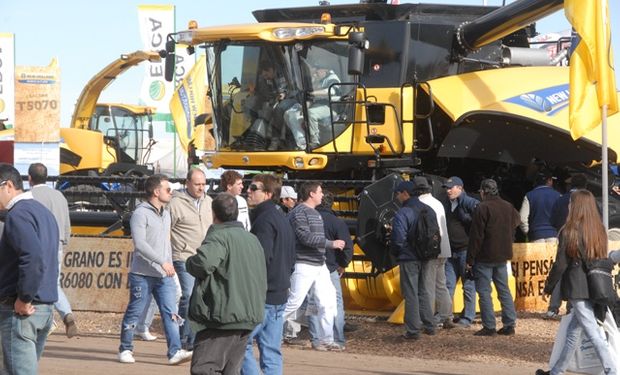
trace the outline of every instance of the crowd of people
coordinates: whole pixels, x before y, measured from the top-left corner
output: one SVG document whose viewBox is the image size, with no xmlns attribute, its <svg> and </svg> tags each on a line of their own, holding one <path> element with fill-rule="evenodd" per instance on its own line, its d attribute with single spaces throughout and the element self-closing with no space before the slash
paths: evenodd
<svg viewBox="0 0 620 375">
<path fill-rule="evenodd" d="M 167 176 L 156 174 L 145 179 L 146 199 L 135 208 L 130 221 L 134 250 L 129 272 L 129 301 L 122 321 L 118 359 L 122 363 L 135 363 L 133 337 L 154 340 L 147 327 L 156 307 L 159 311 L 166 339 L 168 364 L 175 365 L 191 361 L 191 374 L 282 374 L 282 342 L 296 338 L 302 318 L 306 319 L 312 348 L 319 351 L 342 351 L 346 349 L 344 309 L 340 279 L 352 258 L 353 245 L 348 227 L 333 211 L 334 195 L 315 181 L 299 184 L 297 191 L 272 173 L 255 174 L 246 189 L 247 201 L 243 196 L 243 175 L 231 170 L 221 175 L 218 194 L 213 198 L 208 194 L 205 172 L 193 167 L 187 174 L 184 189 L 174 191 Z M 582 262 L 607 257 L 607 239 L 593 195 L 585 189 L 586 177 L 578 173 L 570 178 L 572 189 L 562 196 L 553 189 L 552 175 L 542 174 L 536 187 L 526 194 L 520 211 L 501 197 L 497 181 L 485 178 L 478 189 L 480 201 L 465 192 L 463 180 L 456 175 L 445 180 L 440 200 L 433 196 L 432 181 L 423 175 L 397 184 L 393 192 L 400 205 L 391 223 L 390 251 L 399 266 L 401 291 L 404 301 L 404 340 L 420 340 L 423 334 L 435 335 L 438 329 L 468 328 L 475 318 L 477 293 L 482 327 L 475 336 L 515 335 L 517 315 L 508 283 L 508 270 L 516 228 L 520 227 L 532 242 L 556 242 L 559 237 L 557 257 L 545 286 L 545 293 L 552 296 L 547 317 L 556 317 L 562 300 L 568 301 L 573 313 L 565 345 L 550 372 L 539 370 L 538 374 L 563 374 L 575 349 L 575 343 L 582 330 L 592 341 L 606 374 L 617 374 L 607 347 L 596 326 L 596 303 L 590 300 Z M 4 369 L 11 374 L 34 374 L 53 322 L 53 308 L 59 312 L 69 338 L 78 334 L 75 317 L 58 281 L 62 254 L 71 234 L 67 203 L 62 194 L 46 186 L 47 169 L 38 162 L 29 168 L 30 191 L 24 191 L 21 176 L 14 167 L 0 163 L 0 209 L 7 210 L 0 249 L 0 328 Z M 457 280 L 463 284 L 463 310 L 455 316 L 452 310 Z M 501 307 L 501 328 L 497 330 L 490 285 L 494 284 Z M 17 320 L 34 335 L 25 337 L 15 330 Z M 254 345 L 258 346 L 258 363 L 254 354 Z"/>
</svg>

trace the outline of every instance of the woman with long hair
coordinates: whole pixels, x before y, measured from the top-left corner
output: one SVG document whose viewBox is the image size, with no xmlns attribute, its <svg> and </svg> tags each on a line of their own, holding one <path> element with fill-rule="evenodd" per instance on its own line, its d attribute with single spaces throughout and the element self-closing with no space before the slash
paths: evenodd
<svg viewBox="0 0 620 375">
<path fill-rule="evenodd" d="M 606 231 L 601 219 L 594 197 L 591 192 L 584 190 L 576 190 L 571 194 L 567 221 L 560 231 L 558 248 L 555 262 L 548 277 L 544 290 L 545 297 L 551 293 L 556 284 L 560 281 L 562 299 L 572 303 L 572 318 L 568 325 L 566 336 L 566 341 L 559 357 L 550 371 L 537 370 L 535 375 L 556 375 L 563 374 L 575 352 L 576 342 L 582 331 L 591 341 L 604 369 L 605 374 L 618 374 L 605 340 L 599 331 L 594 311 L 595 305 L 589 298 L 587 275 L 582 263 L 597 259 L 608 259 L 608 243 Z"/>
</svg>

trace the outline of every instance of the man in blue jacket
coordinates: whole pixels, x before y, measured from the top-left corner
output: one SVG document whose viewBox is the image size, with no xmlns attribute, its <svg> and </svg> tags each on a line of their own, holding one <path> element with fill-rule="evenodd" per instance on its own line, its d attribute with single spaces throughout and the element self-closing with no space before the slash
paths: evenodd
<svg viewBox="0 0 620 375">
<path fill-rule="evenodd" d="M 0 243 L 0 332 L 4 369 L 10 374 L 38 374 L 38 365 L 53 319 L 53 304 L 57 301 L 58 255 L 59 232 L 57 224 L 51 212 L 40 203 L 34 200 L 31 192 L 24 192 L 22 179 L 19 173 L 14 167 L 7 164 L 0 164 L 0 209 L 7 210 L 4 229 Z"/>
<path fill-rule="evenodd" d="M 390 245 L 392 254 L 396 257 L 400 268 L 400 285 L 405 304 L 404 320 L 406 332 L 402 337 L 408 340 L 416 340 L 420 338 L 420 332 L 430 335 L 435 335 L 435 327 L 433 314 L 428 294 L 423 284 L 423 269 L 428 260 L 421 260 L 409 240 L 410 233 L 415 230 L 418 217 L 416 211 L 426 209 L 429 214 L 435 216 L 433 211 L 430 207 L 419 201 L 418 197 L 413 194 L 414 184 L 410 181 L 402 181 L 397 186 L 395 190 L 397 200 L 402 203 L 402 207 L 397 211 L 393 219 Z"/>
<path fill-rule="evenodd" d="M 282 374 L 282 362 L 281 343 L 284 320 L 283 313 L 287 301 L 291 275 L 295 260 L 295 236 L 289 221 L 282 210 L 277 204 L 281 184 L 278 178 L 270 174 L 260 174 L 254 176 L 248 190 L 248 203 L 253 209 L 250 213 L 252 227 L 251 231 L 258 239 L 262 246 L 264 252 L 267 274 L 267 289 L 264 320 L 254 330 L 250 335 L 246 348 L 245 356 L 242 368 L 242 375 L 260 374 L 253 352 L 253 341 L 256 340 L 260 356 L 260 369 L 265 374 Z"/>
</svg>

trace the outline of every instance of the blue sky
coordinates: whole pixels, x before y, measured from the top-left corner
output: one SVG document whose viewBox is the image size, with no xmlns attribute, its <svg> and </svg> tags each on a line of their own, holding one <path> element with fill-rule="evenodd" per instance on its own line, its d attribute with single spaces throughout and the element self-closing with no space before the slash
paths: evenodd
<svg viewBox="0 0 620 375">
<path fill-rule="evenodd" d="M 47 65 L 53 57 L 58 58 L 61 70 L 61 109 L 63 126 L 67 126 L 76 101 L 83 87 L 93 75 L 121 54 L 135 51 L 142 47 L 138 23 L 137 6 L 145 4 L 175 4 L 177 29 L 185 28 L 188 20 L 195 19 L 202 26 L 230 24 L 253 22 L 251 10 L 292 6 L 308 6 L 318 4 L 318 0 L 241 0 L 225 2 L 190 0 L 164 1 L 109 0 L 105 1 L 65 0 L 5 0 L 0 2 L 0 32 L 15 33 L 16 65 Z M 144 70 L 139 67 L 128 72 L 111 85 L 103 94 L 99 101 L 137 103 Z M 610 0 L 610 17 L 612 24 L 612 36 L 616 67 L 620 65 L 620 1 Z M 561 10 L 539 22 L 537 26 L 539 32 L 544 33 L 566 30 L 570 27 Z M 452 0 L 412 1 L 412 2 L 443 3 L 482 5 L 483 0 Z M 502 0 L 487 0 L 488 5 L 501 5 Z M 350 3 L 355 1 L 333 0 L 332 4 Z M 617 82 L 620 87 L 620 68 L 616 68 Z"/>
</svg>

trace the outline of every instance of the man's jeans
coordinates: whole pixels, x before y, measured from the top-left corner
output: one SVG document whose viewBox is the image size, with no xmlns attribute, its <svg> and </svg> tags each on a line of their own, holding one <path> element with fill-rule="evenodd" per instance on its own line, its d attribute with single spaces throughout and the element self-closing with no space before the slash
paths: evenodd
<svg viewBox="0 0 620 375">
<path fill-rule="evenodd" d="M 265 314 L 263 322 L 256 327 L 250 334 L 246 348 L 241 374 L 246 375 L 251 375 L 263 373 L 271 375 L 282 374 L 282 360 L 281 345 L 283 326 L 283 315 L 285 304 L 277 305 L 273 305 L 265 304 Z M 260 371 L 257 365 L 253 352 L 253 342 L 256 338 L 260 359 Z"/>
<path fill-rule="evenodd" d="M 157 305 L 151 293 L 147 298 L 148 298 L 146 305 L 147 306 L 140 316 L 135 328 L 134 333 L 143 333 L 149 331 L 151 326 L 154 319 L 155 314 L 158 309 Z M 178 275 L 176 273 L 173 277 L 175 283 L 176 291 L 175 297 L 176 296 L 175 304 L 177 307 L 181 297 L 181 288 L 180 283 L 178 279 Z M 183 324 L 189 324 L 188 322 Z M 178 307 L 177 310 L 178 313 Z"/>
<path fill-rule="evenodd" d="M 419 261 L 407 261 L 399 264 L 400 272 L 400 281 L 401 293 L 405 301 L 404 320 L 407 333 L 414 334 L 420 333 L 423 324 L 425 330 L 430 331 L 435 331 L 435 326 L 432 311 L 426 290 L 423 280 L 424 279 L 423 268 L 427 262 Z"/>
<path fill-rule="evenodd" d="M 504 327 L 514 327 L 516 323 L 516 313 L 512 296 L 508 284 L 508 279 L 507 264 L 505 263 L 475 263 L 473 268 L 475 277 L 476 288 L 479 297 L 480 311 L 483 327 L 489 329 L 496 329 L 496 323 L 491 292 L 491 281 L 493 281 L 501 306 L 501 310 L 502 322 Z"/>
<path fill-rule="evenodd" d="M 340 280 L 340 276 L 337 271 L 334 271 L 329 274 L 336 291 L 337 314 L 334 320 L 334 327 L 333 331 L 334 342 L 341 346 L 345 346 L 344 326 L 345 322 L 344 307 L 342 293 L 342 289 Z M 320 322 L 317 315 L 312 314 L 307 316 L 308 327 L 312 342 L 315 346 L 319 345 L 319 328 Z"/>
<path fill-rule="evenodd" d="M 46 340 L 52 325 L 53 319 L 53 304 L 34 304 L 35 311 L 33 315 L 27 316 L 21 316 L 14 314 L 13 305 L 0 304 L 0 333 L 3 355 L 4 369 L 10 374 L 23 374 L 34 375 L 38 374 L 38 361 L 42 354 Z M 0 366 L 0 373 L 3 371 Z"/>
<path fill-rule="evenodd" d="M 451 297 L 452 301 L 454 300 L 454 295 L 457 282 L 460 278 L 463 286 L 463 292 L 464 308 L 461 314 L 461 318 L 467 319 L 470 323 L 474 321 L 476 307 L 475 303 L 476 291 L 475 282 L 465 278 L 466 257 L 467 251 L 465 250 L 453 252 L 452 257 L 447 259 L 445 266 L 446 280 L 446 285 Z"/>
<path fill-rule="evenodd" d="M 57 284 L 58 300 L 54 303 L 54 307 L 58 312 L 63 320 L 67 314 L 73 313 L 69 302 L 64 292 L 60 283 L 61 276 L 61 272 L 63 257 L 63 245 L 61 242 L 59 245 L 58 255 L 59 267 L 58 279 Z"/>
<path fill-rule="evenodd" d="M 433 311 L 437 323 L 443 322 L 452 318 L 452 299 L 446 285 L 446 279 L 445 268 L 446 258 L 435 258 L 427 261 L 423 270 L 424 278 L 423 282 L 431 305 L 431 310 Z"/>
<path fill-rule="evenodd" d="M 173 277 L 153 277 L 140 275 L 133 273 L 129 273 L 130 297 L 128 305 L 121 326 L 121 344 L 118 351 L 133 350 L 133 342 L 134 330 L 140 317 L 150 301 L 149 297 L 152 293 L 159 309 L 166 337 L 168 350 L 167 355 L 170 359 L 181 347 L 177 312 L 176 305 L 176 286 Z"/>
<path fill-rule="evenodd" d="M 185 319 L 185 323 L 180 328 L 180 334 L 182 347 L 187 350 L 192 350 L 195 337 L 195 335 L 192 331 L 188 319 L 189 302 L 194 287 L 195 279 L 192 275 L 187 272 L 185 261 L 174 261 L 173 264 L 181 286 L 181 297 L 179 303 L 178 311 L 181 318 Z"/>
<path fill-rule="evenodd" d="M 551 375 L 563 374 L 567 367 L 569 362 L 574 355 L 576 347 L 576 341 L 583 331 L 590 340 L 604 369 L 606 374 L 617 375 L 617 370 L 613 364 L 610 351 L 604 338 L 601 334 L 594 314 L 591 302 L 579 299 L 574 299 L 569 301 L 572 305 L 572 311 L 573 315 L 567 329 L 565 344 L 556 362 L 551 369 Z"/>
</svg>

